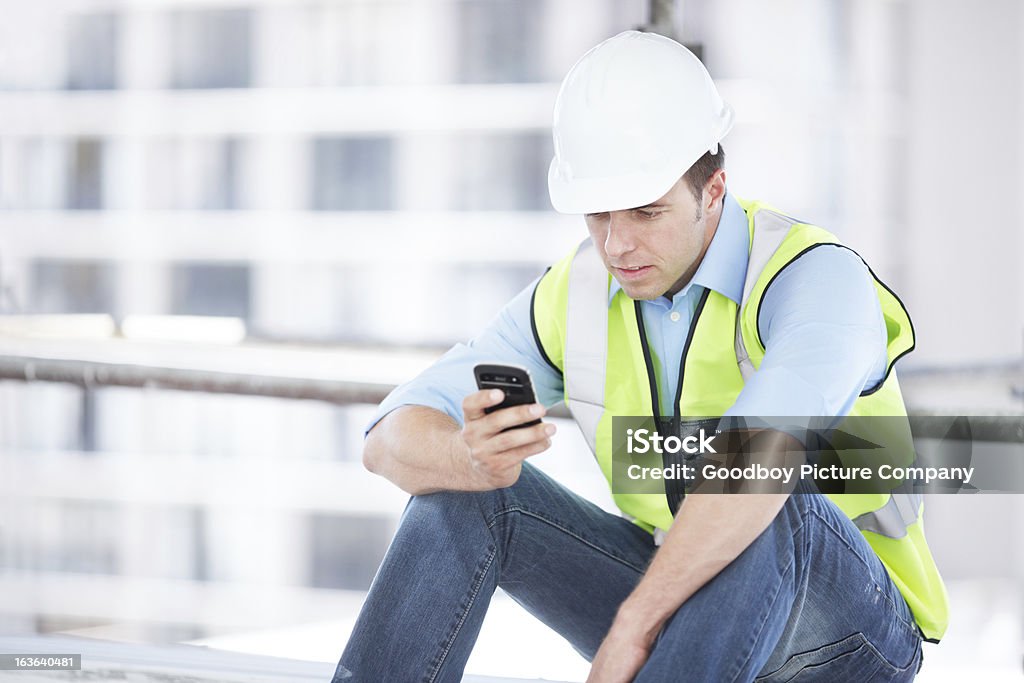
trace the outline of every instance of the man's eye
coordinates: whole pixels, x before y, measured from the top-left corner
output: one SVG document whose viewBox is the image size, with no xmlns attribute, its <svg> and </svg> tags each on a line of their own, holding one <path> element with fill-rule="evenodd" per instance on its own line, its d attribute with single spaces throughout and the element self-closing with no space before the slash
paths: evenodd
<svg viewBox="0 0 1024 683">
<path fill-rule="evenodd" d="M 635 212 L 643 218 L 648 219 L 652 219 L 656 218 L 661 215 L 661 211 L 645 210 L 638 210 Z"/>
<path fill-rule="evenodd" d="M 598 219 L 607 216 L 607 212 L 601 212 L 597 213 L 593 213 L 585 214 L 585 217 L 591 219 Z"/>
</svg>

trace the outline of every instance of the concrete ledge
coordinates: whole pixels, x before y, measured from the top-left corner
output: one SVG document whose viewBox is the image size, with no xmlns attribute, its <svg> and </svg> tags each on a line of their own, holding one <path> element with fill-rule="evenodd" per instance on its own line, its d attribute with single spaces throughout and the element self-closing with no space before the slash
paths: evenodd
<svg viewBox="0 0 1024 683">
<path fill-rule="evenodd" d="M 335 668 L 334 664 L 237 653 L 181 644 L 161 645 L 126 643 L 59 635 L 40 635 L 36 636 L 0 637 L 0 654 L 81 654 L 82 671 L 15 672 L 7 671 L 0 673 L 0 679 L 13 681 L 54 682 L 92 680 L 119 680 L 128 683 L 320 683 L 329 683 Z M 466 676 L 463 683 L 531 683 L 526 680 L 477 676 Z"/>
</svg>

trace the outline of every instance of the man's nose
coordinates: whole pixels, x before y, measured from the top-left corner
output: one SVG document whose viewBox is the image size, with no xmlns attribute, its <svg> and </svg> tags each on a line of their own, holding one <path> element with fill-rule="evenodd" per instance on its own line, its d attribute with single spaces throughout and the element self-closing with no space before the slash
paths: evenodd
<svg viewBox="0 0 1024 683">
<path fill-rule="evenodd" d="M 632 228 L 625 213 L 613 212 L 609 214 L 608 230 L 605 242 L 605 253 L 612 258 L 616 258 L 628 253 L 636 247 Z"/>
</svg>

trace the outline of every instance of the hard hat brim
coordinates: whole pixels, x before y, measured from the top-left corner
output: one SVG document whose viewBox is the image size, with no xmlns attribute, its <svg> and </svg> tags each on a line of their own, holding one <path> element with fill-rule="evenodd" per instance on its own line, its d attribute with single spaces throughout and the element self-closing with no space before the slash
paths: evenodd
<svg viewBox="0 0 1024 683">
<path fill-rule="evenodd" d="M 668 171 L 636 173 L 625 176 L 605 178 L 564 179 L 557 171 L 557 160 L 553 159 L 549 168 L 548 183 L 551 204 L 557 212 L 565 214 L 589 214 L 631 209 L 651 204 L 665 195 L 686 171 L 674 168 Z"/>
</svg>

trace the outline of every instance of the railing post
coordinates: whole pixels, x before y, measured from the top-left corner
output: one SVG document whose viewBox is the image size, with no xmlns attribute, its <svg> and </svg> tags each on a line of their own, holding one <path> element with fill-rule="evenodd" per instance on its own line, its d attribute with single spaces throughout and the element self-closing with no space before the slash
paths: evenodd
<svg viewBox="0 0 1024 683">
<path fill-rule="evenodd" d="M 91 453 L 96 451 L 96 390 L 91 384 L 86 383 L 81 390 L 79 433 L 81 451 Z"/>
</svg>

